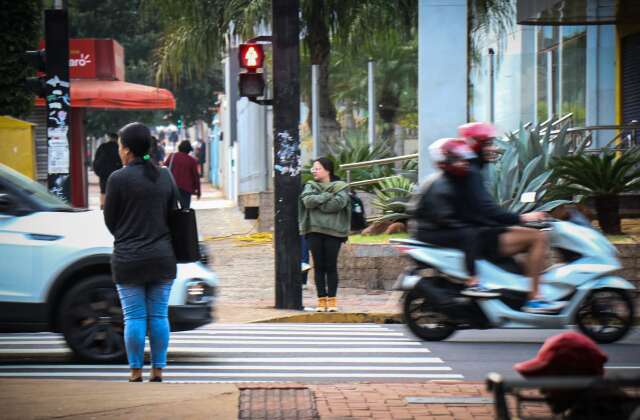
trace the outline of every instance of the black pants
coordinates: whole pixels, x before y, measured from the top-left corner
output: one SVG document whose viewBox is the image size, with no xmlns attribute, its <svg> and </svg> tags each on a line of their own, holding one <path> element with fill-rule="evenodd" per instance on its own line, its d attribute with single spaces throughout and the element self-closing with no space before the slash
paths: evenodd
<svg viewBox="0 0 640 420">
<path fill-rule="evenodd" d="M 311 233 L 306 236 L 314 261 L 314 267 L 315 281 L 318 297 L 335 297 L 337 292 L 338 283 L 337 262 L 340 247 L 343 241 L 342 238 L 316 233 Z"/>
<path fill-rule="evenodd" d="M 499 236 L 508 230 L 506 227 L 479 227 L 475 228 L 466 228 L 431 231 L 427 231 L 419 230 L 415 238 L 423 242 L 427 242 L 438 246 L 458 249 L 464 252 L 465 256 L 465 266 L 470 276 L 476 275 L 475 264 L 476 260 L 481 259 L 495 259 L 500 256 L 499 247 Z"/>
<path fill-rule="evenodd" d="M 179 198 L 180 203 L 182 208 L 186 209 L 190 208 L 191 198 L 192 193 L 183 190 L 179 188 L 180 197 Z"/>
</svg>

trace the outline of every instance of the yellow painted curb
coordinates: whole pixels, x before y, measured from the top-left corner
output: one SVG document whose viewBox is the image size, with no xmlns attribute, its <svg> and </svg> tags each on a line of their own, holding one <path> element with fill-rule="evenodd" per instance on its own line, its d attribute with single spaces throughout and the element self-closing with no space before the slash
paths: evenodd
<svg viewBox="0 0 640 420">
<path fill-rule="evenodd" d="M 250 323 L 376 323 L 380 324 L 391 323 L 403 323 L 401 314 L 395 313 L 350 313 L 346 312 L 324 313 L 319 313 L 314 312 L 295 315 L 285 316 L 253 321 Z"/>
</svg>

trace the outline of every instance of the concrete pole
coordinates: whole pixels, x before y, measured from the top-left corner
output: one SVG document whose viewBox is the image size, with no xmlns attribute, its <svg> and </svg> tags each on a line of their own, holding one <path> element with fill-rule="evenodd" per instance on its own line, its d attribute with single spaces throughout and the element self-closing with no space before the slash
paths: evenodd
<svg viewBox="0 0 640 420">
<path fill-rule="evenodd" d="M 319 77 L 319 65 L 315 64 L 312 67 L 312 75 L 311 79 L 312 83 L 312 90 L 311 94 L 312 100 L 312 135 L 313 141 L 312 158 L 314 159 L 319 157 L 319 85 L 318 81 Z"/>
<path fill-rule="evenodd" d="M 376 134 L 375 128 L 376 120 L 376 109 L 375 86 L 375 62 L 371 60 L 368 63 L 368 112 L 369 116 L 368 121 L 368 135 L 369 145 L 372 149 L 375 142 Z"/>
<path fill-rule="evenodd" d="M 489 102 L 490 100 L 489 108 L 490 112 L 489 118 L 491 123 L 495 123 L 495 53 L 493 49 L 489 47 L 488 53 L 489 51 Z"/>
</svg>

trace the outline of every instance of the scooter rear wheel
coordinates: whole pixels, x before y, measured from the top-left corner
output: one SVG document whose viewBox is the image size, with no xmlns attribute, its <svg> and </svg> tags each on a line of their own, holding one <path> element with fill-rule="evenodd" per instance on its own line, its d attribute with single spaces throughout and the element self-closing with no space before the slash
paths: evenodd
<svg viewBox="0 0 640 420">
<path fill-rule="evenodd" d="M 404 316 L 406 324 L 413 333 L 420 338 L 426 341 L 441 341 L 451 336 L 456 330 L 455 325 L 452 324 L 447 315 L 439 311 L 429 304 L 426 298 L 416 291 L 413 290 L 407 293 L 404 302 Z"/>
<path fill-rule="evenodd" d="M 595 341 L 603 344 L 612 343 L 621 339 L 628 333 L 634 321 L 634 309 L 633 302 L 629 294 L 621 290 L 613 289 L 597 289 L 590 293 L 578 310 L 576 317 L 576 323 L 581 332 L 593 339 Z"/>
</svg>

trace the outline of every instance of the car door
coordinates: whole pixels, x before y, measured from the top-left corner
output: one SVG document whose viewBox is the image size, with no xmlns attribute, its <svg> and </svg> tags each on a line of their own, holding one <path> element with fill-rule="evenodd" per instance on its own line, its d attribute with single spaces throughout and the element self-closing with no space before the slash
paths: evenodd
<svg viewBox="0 0 640 420">
<path fill-rule="evenodd" d="M 39 240 L 21 229 L 19 225 L 24 226 L 22 218 L 30 215 L 22 215 L 23 205 L 20 201 L 20 197 L 7 189 L 0 182 L 0 302 L 22 302 L 26 303 L 37 301 L 39 294 L 39 290 L 35 290 L 37 285 L 34 284 L 34 274 L 37 267 L 36 256 Z"/>
</svg>

